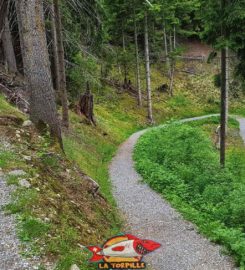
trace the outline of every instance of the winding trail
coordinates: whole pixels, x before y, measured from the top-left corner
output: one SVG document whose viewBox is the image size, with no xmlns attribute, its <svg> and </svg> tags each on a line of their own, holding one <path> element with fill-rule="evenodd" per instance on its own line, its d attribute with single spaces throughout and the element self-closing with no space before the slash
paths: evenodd
<svg viewBox="0 0 245 270">
<path fill-rule="evenodd" d="M 198 233 L 192 223 L 185 221 L 179 213 L 171 207 L 169 203 L 145 184 L 141 182 L 141 176 L 135 171 L 132 156 L 134 147 L 139 137 L 147 131 L 147 129 L 134 134 L 124 143 L 120 147 L 110 166 L 110 177 L 114 187 L 113 192 L 119 208 L 125 216 L 130 233 L 134 234 L 145 239 L 151 239 L 163 244 L 160 249 L 146 256 L 145 259 L 152 268 L 156 270 L 224 270 L 236 269 L 231 258 L 221 254 L 221 247 L 212 243 L 207 239 Z M 241 127 L 241 135 L 245 143 L 245 119 L 238 117 Z M 179 122 L 185 122 L 203 119 L 216 115 L 205 116 L 192 118 L 182 120 Z"/>
</svg>

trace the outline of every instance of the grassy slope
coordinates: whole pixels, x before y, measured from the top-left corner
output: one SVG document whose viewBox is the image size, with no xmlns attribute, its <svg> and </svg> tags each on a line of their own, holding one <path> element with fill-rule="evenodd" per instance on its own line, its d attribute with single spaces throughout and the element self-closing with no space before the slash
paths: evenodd
<svg viewBox="0 0 245 270">
<path fill-rule="evenodd" d="M 85 245 L 104 243 L 102 242 L 112 235 L 120 231 L 121 222 L 113 206 L 105 199 L 100 195 L 93 195 L 91 185 L 86 176 L 73 161 L 70 161 L 62 155 L 56 145 L 50 145 L 50 141 L 48 136 L 40 137 L 32 127 L 28 128 L 23 128 L 21 124 L 25 118 L 21 113 L 7 103 L 1 95 L 0 97 L 0 139 L 8 142 L 9 146 L 0 145 L 0 166 L 5 174 L 14 169 L 23 169 L 26 173 L 25 178 L 32 184 L 30 189 L 21 188 L 19 185 L 20 178 L 13 176 L 7 177 L 7 183 L 17 185 L 17 190 L 13 194 L 13 198 L 12 203 L 7 206 L 6 210 L 11 213 L 17 214 L 17 218 L 20 222 L 18 226 L 18 234 L 23 243 L 30 243 L 31 249 L 27 251 L 27 255 L 37 254 L 48 256 L 49 261 L 54 262 L 58 262 L 57 269 L 69 269 L 72 264 L 77 263 L 83 269 L 94 269 L 94 266 L 89 266 L 87 262 L 89 255 L 85 252 L 81 252 L 78 243 Z M 8 117 L 14 118 L 10 121 Z"/>
<path fill-rule="evenodd" d="M 32 250 L 37 250 L 37 253 L 49 254 L 50 259 L 59 259 L 58 269 L 68 269 L 72 263 L 77 263 L 83 269 L 90 269 L 85 262 L 86 255 L 81 255 L 76 243 L 87 244 L 101 244 L 108 237 L 113 235 L 122 229 L 122 222 L 118 219 L 111 191 L 111 186 L 108 176 L 108 166 L 118 146 L 133 132 L 147 126 L 146 115 L 146 101 L 143 108 L 137 108 L 135 99 L 127 94 L 117 94 L 114 88 L 105 87 L 104 92 L 96 95 L 95 113 L 98 123 L 97 127 L 89 126 L 85 120 L 70 112 L 71 120 L 71 131 L 64 136 L 65 151 L 69 160 L 61 156 L 55 147 L 50 147 L 48 138 L 39 138 L 32 130 L 23 132 L 23 137 L 12 152 L 7 154 L 8 157 L 15 156 L 15 163 L 11 164 L 6 162 L 2 167 L 6 171 L 13 168 L 24 168 L 28 173 L 28 178 L 35 188 L 27 191 L 22 190 L 17 192 L 18 200 L 8 208 L 11 212 L 19 212 L 22 220 L 22 240 L 35 240 L 35 244 Z M 152 75 L 154 113 L 157 124 L 173 118 L 179 118 L 200 115 L 218 111 L 218 105 L 219 91 L 213 87 L 211 75 L 203 71 L 203 66 L 197 65 L 196 70 L 203 74 L 199 76 L 188 76 L 183 73 L 178 73 L 175 85 L 175 95 L 172 99 L 166 94 L 159 93 L 153 90 L 167 80 L 162 76 L 163 71 L 161 66 L 154 66 Z M 93 198 L 78 171 L 73 168 L 76 163 L 80 169 L 100 184 L 102 194 L 110 202 L 101 205 L 100 199 L 95 203 Z M 24 116 L 10 106 L 0 96 L 0 115 L 13 115 L 23 118 Z M 7 133 L 4 126 L 0 132 L 15 141 L 15 129 L 22 129 L 18 125 L 10 128 Z M 23 161 L 23 154 L 33 156 L 32 163 Z M 45 218 L 48 218 L 48 234 L 43 232 L 47 230 Z M 39 232 L 33 235 L 29 232 L 34 229 Z M 41 218 L 42 223 L 36 222 L 36 218 Z M 71 168 L 71 172 L 67 172 L 64 168 Z M 181 70 L 183 66 L 179 64 L 177 69 Z M 1 160 L 6 160 L 4 153 Z M 9 181 L 16 183 L 16 178 Z M 33 139 L 30 145 L 30 135 Z M 54 153 L 49 157 L 49 152 Z"/>
</svg>

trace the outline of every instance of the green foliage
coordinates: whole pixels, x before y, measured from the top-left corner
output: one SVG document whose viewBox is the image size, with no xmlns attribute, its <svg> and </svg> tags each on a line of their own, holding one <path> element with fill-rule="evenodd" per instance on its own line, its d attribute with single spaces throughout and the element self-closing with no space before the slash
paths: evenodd
<svg viewBox="0 0 245 270">
<path fill-rule="evenodd" d="M 236 52 L 238 56 L 239 60 L 237 67 L 237 73 L 245 78 L 244 68 L 245 58 L 245 39 L 243 34 L 245 29 L 245 1 L 223 1 L 201 0 L 202 6 L 200 11 L 202 14 L 202 18 L 204 26 L 201 35 L 205 40 L 219 49 L 222 48 L 227 47 Z M 223 29 L 224 34 L 221 34 L 221 29 Z"/>
<path fill-rule="evenodd" d="M 6 168 L 7 166 L 8 168 L 9 162 L 13 161 L 16 157 L 14 153 L 12 152 L 14 151 L 5 150 L 1 150 L 0 148 L 0 167 L 2 168 Z"/>
<path fill-rule="evenodd" d="M 186 124 L 175 124 L 166 127 L 150 131 L 141 138 L 135 149 L 134 157 L 136 161 L 136 167 L 143 177 L 146 182 L 154 189 L 162 194 L 168 199 L 188 218 L 196 223 L 199 227 L 201 231 L 208 235 L 211 239 L 219 242 L 225 245 L 235 256 L 242 267 L 245 262 L 244 252 L 245 244 L 245 214 L 244 210 L 245 200 L 245 153 L 244 149 L 234 149 L 229 152 L 228 164 L 225 170 L 220 168 L 218 152 L 214 148 L 208 137 L 200 128 L 191 126 Z"/>
<path fill-rule="evenodd" d="M 38 193 L 36 190 L 32 189 L 25 189 L 20 192 L 17 190 L 13 195 L 13 199 L 11 203 L 6 206 L 6 210 L 13 214 L 22 213 L 24 210 L 26 215 L 30 214 L 30 206 L 36 203 L 38 198 Z"/>
<path fill-rule="evenodd" d="M 176 95 L 178 96 L 175 96 L 171 99 L 170 99 L 168 103 L 171 108 L 183 107 L 187 107 L 190 103 L 190 102 L 185 96 L 181 95 Z"/>
<path fill-rule="evenodd" d="M 0 94 L 0 114 L 1 116 L 8 115 L 16 115 L 14 116 L 21 118 L 19 119 L 23 119 L 25 118 L 23 112 L 22 114 L 19 110 L 12 106 L 7 102 L 2 94 Z"/>
<path fill-rule="evenodd" d="M 16 168 L 16 166 L 21 165 L 23 161 L 17 156 L 14 150 L 8 142 L 2 141 L 0 139 L 0 143 L 3 145 L 0 145 L 0 168 L 4 170 L 10 170 Z"/>
<path fill-rule="evenodd" d="M 76 98 L 81 94 L 81 91 L 85 93 L 87 83 L 89 83 L 91 89 L 97 89 L 101 87 L 100 80 L 100 73 L 99 66 L 95 59 L 91 56 L 86 56 L 81 53 L 79 53 L 73 58 L 74 64 L 72 67 L 68 72 L 68 80 L 70 87 L 71 91 L 71 95 Z"/>
<path fill-rule="evenodd" d="M 134 52 L 132 48 L 130 48 L 126 50 L 118 48 L 117 51 L 117 64 L 122 67 L 122 70 L 124 79 L 127 79 L 130 67 L 134 66 L 135 57 L 133 52 Z"/>
<path fill-rule="evenodd" d="M 19 178 L 21 177 L 13 175 L 8 175 L 7 178 L 7 184 L 10 185 L 18 185 L 19 181 Z"/>
<path fill-rule="evenodd" d="M 53 169 L 54 170 L 58 170 L 59 166 L 59 160 L 57 156 L 48 154 L 42 154 L 41 157 L 42 161 L 44 165 Z"/>
<path fill-rule="evenodd" d="M 75 264 L 79 265 L 79 269 L 83 270 L 87 270 L 92 269 L 94 270 L 96 266 L 87 262 L 90 255 L 86 254 L 86 256 L 82 253 L 80 249 L 76 249 L 75 251 L 73 247 L 73 251 L 74 252 L 65 253 L 62 258 L 58 263 L 56 267 L 57 270 L 66 270 L 70 268 L 71 266 L 71 265 Z"/>
<path fill-rule="evenodd" d="M 24 221 L 23 219 L 19 227 L 19 236 L 22 241 L 29 241 L 38 238 L 49 231 L 49 225 L 44 223 L 39 220 L 32 218 L 26 218 Z"/>
</svg>

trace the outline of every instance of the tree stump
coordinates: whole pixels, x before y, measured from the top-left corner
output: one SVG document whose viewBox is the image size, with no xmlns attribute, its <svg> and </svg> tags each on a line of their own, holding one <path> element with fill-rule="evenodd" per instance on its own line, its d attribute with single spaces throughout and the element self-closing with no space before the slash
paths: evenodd
<svg viewBox="0 0 245 270">
<path fill-rule="evenodd" d="M 87 82 L 87 87 L 86 92 L 82 95 L 81 95 L 78 106 L 78 112 L 80 115 L 84 115 L 90 122 L 92 124 L 96 126 L 96 121 L 94 115 L 94 98 L 92 93 L 91 95 L 90 87 L 88 83 Z"/>
<path fill-rule="evenodd" d="M 159 86 L 156 90 L 159 92 L 163 93 L 167 93 L 169 88 L 170 87 L 166 84 L 163 84 Z"/>
</svg>

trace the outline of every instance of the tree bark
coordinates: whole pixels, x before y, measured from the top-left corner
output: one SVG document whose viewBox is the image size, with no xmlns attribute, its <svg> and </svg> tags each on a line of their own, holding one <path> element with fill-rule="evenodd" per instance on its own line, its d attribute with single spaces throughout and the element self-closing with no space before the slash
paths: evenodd
<svg viewBox="0 0 245 270">
<path fill-rule="evenodd" d="M 4 30 L 2 36 L 3 45 L 4 53 L 5 60 L 7 65 L 8 69 L 9 72 L 16 73 L 17 71 L 17 67 L 15 54 L 13 46 L 11 33 L 9 25 L 8 17 L 6 15 L 5 17 L 5 21 Z"/>
<path fill-rule="evenodd" d="M 169 91 L 172 98 L 174 95 L 174 90 L 173 92 L 174 86 L 174 82 L 175 66 L 175 60 L 171 59 L 171 66 L 170 71 L 171 69 L 170 74 L 170 84 Z"/>
<path fill-rule="evenodd" d="M 228 47 L 224 47 L 226 48 L 222 48 L 221 53 L 221 115 L 220 120 L 221 122 L 220 127 L 221 125 L 220 132 L 220 163 L 221 167 L 225 168 L 226 158 L 226 138 L 227 134 L 228 118 L 228 100 L 229 78 L 229 60 Z M 222 18 L 221 31 L 221 36 L 225 39 L 227 38 L 227 34 L 226 27 L 224 22 L 224 18 Z M 226 0 L 221 0 L 221 9 L 223 13 L 224 14 L 226 6 Z"/>
<path fill-rule="evenodd" d="M 229 109 L 229 49 L 230 48 L 226 47 L 226 72 L 225 70 L 226 74 L 226 98 L 225 96 L 226 102 L 226 136 L 227 134 L 228 129 L 228 125 Z"/>
<path fill-rule="evenodd" d="M 227 74 L 226 72 L 227 68 L 227 50 L 225 47 L 221 52 L 221 120 L 220 139 L 220 163 L 222 167 L 225 167 L 226 153 L 226 142 L 227 124 L 226 125 L 227 118 L 227 88 L 226 90 Z"/>
<path fill-rule="evenodd" d="M 53 62 L 54 66 L 54 87 L 57 93 L 58 93 L 57 96 L 60 96 L 59 92 L 60 90 L 60 84 L 59 63 L 58 50 L 57 39 L 56 26 L 55 17 L 54 6 L 54 2 L 50 3 L 51 20 L 51 24 L 52 42 Z"/>
<path fill-rule="evenodd" d="M 137 86 L 138 100 L 138 104 L 141 108 L 142 104 L 142 95 L 141 90 L 140 73 L 140 67 L 139 58 L 138 41 L 138 35 L 136 21 L 135 8 L 134 10 L 134 32 L 135 44 L 135 48 L 136 66 L 136 82 Z"/>
<path fill-rule="evenodd" d="M 151 88 L 151 80 L 150 67 L 149 48 L 148 29 L 148 23 L 147 12 L 145 12 L 144 19 L 145 20 L 144 25 L 145 46 L 145 55 L 146 73 L 146 79 L 147 95 L 148 113 L 148 119 L 151 124 L 154 122 L 153 118 L 152 107 Z"/>
<path fill-rule="evenodd" d="M 167 37 L 165 23 L 164 24 L 163 28 L 164 38 L 164 44 L 165 50 L 166 64 L 168 72 L 168 77 L 170 77 L 171 73 L 170 67 L 170 63 L 168 51 Z"/>
<path fill-rule="evenodd" d="M 123 62 L 124 74 L 124 84 L 127 84 L 128 81 L 127 76 L 127 66 L 125 58 L 126 52 L 126 47 L 125 38 L 125 34 L 123 30 L 122 36 L 123 50 L 123 60 L 124 64 Z"/>
<path fill-rule="evenodd" d="M 55 100 L 54 92 L 52 84 L 50 65 L 47 44 L 44 21 L 43 2 L 39 0 L 17 0 L 16 5 L 21 44 L 21 48 L 23 61 L 24 73 L 29 84 L 30 94 L 30 115 L 31 121 L 35 124 L 37 128 L 43 128 L 48 124 L 50 128 L 50 133 L 53 137 L 57 138 L 63 150 L 60 123 L 58 117 Z"/>
<path fill-rule="evenodd" d="M 173 46 L 172 37 L 172 33 L 170 30 L 169 38 L 170 52 L 174 51 L 173 50 Z"/>
<path fill-rule="evenodd" d="M 175 67 L 175 59 L 173 55 L 171 55 L 170 60 L 170 83 L 169 92 L 171 97 L 175 96 L 174 95 L 174 83 Z M 170 33 L 170 41 L 169 39 L 170 45 L 170 51 L 172 54 L 173 50 L 172 37 Z"/>
<path fill-rule="evenodd" d="M 4 28 L 5 18 L 7 16 L 8 4 L 8 0 L 0 0 L 0 38 L 1 40 L 1 36 Z"/>
<path fill-rule="evenodd" d="M 59 84 L 60 90 L 60 94 L 62 106 L 62 115 L 63 125 L 67 128 L 69 128 L 69 114 L 68 101 L 66 85 L 66 74 L 65 69 L 64 48 L 63 43 L 62 26 L 61 17 L 59 5 L 59 0 L 54 0 L 54 9 L 56 26 L 57 42 L 58 49 L 59 75 L 59 80 L 60 80 Z"/>
<path fill-rule="evenodd" d="M 175 51 L 176 48 L 176 26 L 174 26 L 174 30 L 173 43 L 173 47 Z"/>
</svg>

